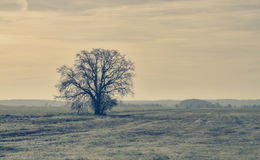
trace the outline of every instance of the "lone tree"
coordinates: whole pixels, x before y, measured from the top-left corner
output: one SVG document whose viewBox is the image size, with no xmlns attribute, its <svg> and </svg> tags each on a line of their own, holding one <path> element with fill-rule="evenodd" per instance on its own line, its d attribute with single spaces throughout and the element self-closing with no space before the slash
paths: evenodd
<svg viewBox="0 0 260 160">
<path fill-rule="evenodd" d="M 132 89 L 134 72 L 134 66 L 133 62 L 125 58 L 126 57 L 115 50 L 95 49 L 91 50 L 93 51 L 88 51 L 84 50 L 77 54 L 76 53 L 76 58 L 75 63 L 73 67 L 69 67 L 65 65 L 57 69 L 61 76 L 61 81 L 57 86 L 61 95 L 57 97 L 67 100 L 71 104 L 71 108 L 77 110 L 79 113 L 85 107 L 90 106 L 93 111 L 95 115 L 105 115 L 107 110 L 111 110 L 113 106 L 117 105 L 117 101 L 115 98 L 119 96 L 124 96 L 130 93 L 133 93 Z"/>
</svg>

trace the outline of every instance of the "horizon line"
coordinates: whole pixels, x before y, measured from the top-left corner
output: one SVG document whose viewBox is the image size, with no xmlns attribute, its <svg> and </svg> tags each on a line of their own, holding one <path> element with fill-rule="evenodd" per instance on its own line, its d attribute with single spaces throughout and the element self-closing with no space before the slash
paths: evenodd
<svg viewBox="0 0 260 160">
<path fill-rule="evenodd" d="M 194 98 L 187 98 L 185 99 L 157 99 L 153 100 L 145 99 L 140 99 L 132 100 L 134 99 L 128 100 L 130 99 L 126 100 L 128 99 L 124 100 L 118 100 L 121 101 L 178 101 L 189 100 L 194 99 L 209 100 L 260 100 L 260 98 L 245 99 L 235 98 L 216 98 L 210 99 Z M 21 101 L 25 100 L 38 101 L 65 101 L 63 100 L 47 99 L 0 99 L 0 101 L 12 101 L 23 100 Z"/>
</svg>

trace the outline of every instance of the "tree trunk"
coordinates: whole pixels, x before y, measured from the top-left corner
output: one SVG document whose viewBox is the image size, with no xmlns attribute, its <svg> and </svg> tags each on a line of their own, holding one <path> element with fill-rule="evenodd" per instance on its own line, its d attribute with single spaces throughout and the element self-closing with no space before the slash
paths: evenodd
<svg viewBox="0 0 260 160">
<path fill-rule="evenodd" d="M 96 105 L 95 108 L 95 113 L 93 114 L 97 115 L 101 115 L 100 110 Z"/>
<path fill-rule="evenodd" d="M 94 114 L 96 115 L 100 115 L 100 106 L 98 101 L 97 100 L 94 104 Z"/>
<path fill-rule="evenodd" d="M 94 108 L 94 114 L 97 115 L 105 115 L 103 110 L 102 109 L 101 102 L 100 101 L 96 101 L 94 105 L 95 105 Z"/>
<path fill-rule="evenodd" d="M 94 114 L 97 115 L 105 115 L 105 110 L 101 108 L 103 107 L 102 104 L 102 98 L 103 98 L 101 94 L 102 93 L 96 93 L 96 98 L 94 102 L 96 103 L 94 103 L 95 107 L 94 105 L 95 110 L 94 108 Z"/>
</svg>

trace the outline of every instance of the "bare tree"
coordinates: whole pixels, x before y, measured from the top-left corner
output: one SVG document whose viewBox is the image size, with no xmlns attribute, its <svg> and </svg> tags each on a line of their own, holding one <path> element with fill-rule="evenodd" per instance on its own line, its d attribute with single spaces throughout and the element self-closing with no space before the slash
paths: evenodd
<svg viewBox="0 0 260 160">
<path fill-rule="evenodd" d="M 72 108 L 76 109 L 78 111 L 82 110 L 83 107 L 90 106 L 93 110 L 95 115 L 102 115 L 106 114 L 106 111 L 112 109 L 113 106 L 117 105 L 117 101 L 114 97 L 123 96 L 133 93 L 132 89 L 134 72 L 134 66 L 133 62 L 125 58 L 126 57 L 115 50 L 96 49 L 91 50 L 93 51 L 88 51 L 84 50 L 77 54 L 76 57 L 75 63 L 73 67 L 63 66 L 57 69 L 61 76 L 61 81 L 57 86 L 61 95 L 57 98 L 62 98 L 70 102 Z"/>
</svg>

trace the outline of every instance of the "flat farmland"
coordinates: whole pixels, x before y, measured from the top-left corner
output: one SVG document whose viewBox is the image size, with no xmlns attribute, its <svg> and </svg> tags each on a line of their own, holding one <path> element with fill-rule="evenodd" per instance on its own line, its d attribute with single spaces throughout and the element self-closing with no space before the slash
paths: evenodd
<svg viewBox="0 0 260 160">
<path fill-rule="evenodd" d="M 248 109 L 234 109 L 230 108 L 210 109 L 178 109 L 167 107 L 116 107 L 106 116 L 96 116 L 88 114 L 78 115 L 71 113 L 69 109 L 65 107 L 12 107 L 2 106 L 0 109 L 0 159 L 15 160 L 37 160 L 41 159 L 46 160 L 180 160 L 193 159 L 197 160 L 208 159 L 216 160 L 220 159 L 231 160 L 253 160 L 260 159 L 260 108 Z"/>
</svg>

